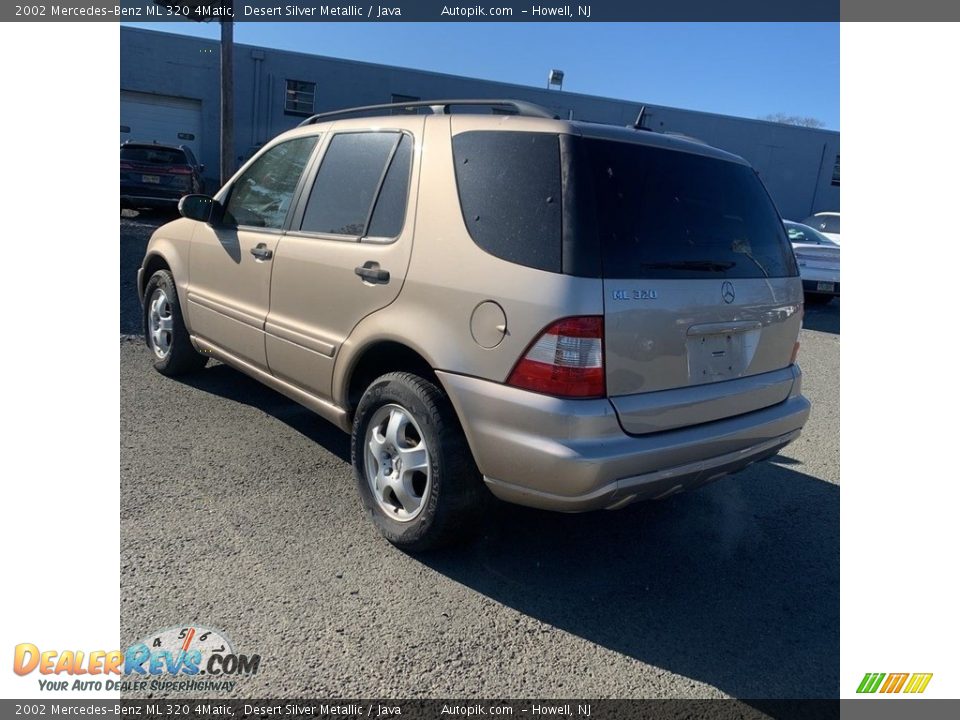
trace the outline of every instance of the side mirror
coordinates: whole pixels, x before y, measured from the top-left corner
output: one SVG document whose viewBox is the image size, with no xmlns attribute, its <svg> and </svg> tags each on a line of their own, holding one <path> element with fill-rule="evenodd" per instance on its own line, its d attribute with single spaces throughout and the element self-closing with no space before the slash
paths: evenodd
<svg viewBox="0 0 960 720">
<path fill-rule="evenodd" d="M 202 163 L 198 165 L 198 171 L 202 173 L 203 172 L 205 171 L 205 164 L 202 164 Z"/>
<path fill-rule="evenodd" d="M 182 217 L 207 223 L 210 222 L 216 202 L 212 197 L 200 194 L 189 194 L 182 197 L 179 202 L 178 209 Z"/>
</svg>

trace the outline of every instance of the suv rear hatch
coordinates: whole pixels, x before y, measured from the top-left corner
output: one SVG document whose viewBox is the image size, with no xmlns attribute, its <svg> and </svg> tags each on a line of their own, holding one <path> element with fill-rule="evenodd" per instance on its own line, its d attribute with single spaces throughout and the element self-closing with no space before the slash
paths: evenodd
<svg viewBox="0 0 960 720">
<path fill-rule="evenodd" d="M 579 210 L 596 219 L 579 225 L 596 227 L 602 258 L 606 389 L 625 432 L 642 434 L 711 421 L 768 407 L 787 399 L 794 382 L 793 362 L 802 315 L 802 290 L 793 253 L 778 213 L 754 170 L 740 159 L 698 144 L 655 136 L 648 145 L 600 138 L 580 138 L 575 157 L 584 191 L 578 199 Z"/>
</svg>

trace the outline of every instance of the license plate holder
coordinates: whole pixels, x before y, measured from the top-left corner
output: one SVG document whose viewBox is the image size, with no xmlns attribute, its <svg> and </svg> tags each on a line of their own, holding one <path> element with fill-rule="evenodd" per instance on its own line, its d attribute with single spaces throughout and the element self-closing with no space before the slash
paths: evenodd
<svg viewBox="0 0 960 720">
<path fill-rule="evenodd" d="M 160 184 L 160 177 L 155 175 L 142 175 L 142 180 L 144 183 L 155 184 Z"/>
<path fill-rule="evenodd" d="M 688 337 L 687 344 L 688 368 L 690 381 L 694 383 L 705 383 L 738 377 L 744 369 L 744 333 L 735 332 L 729 333 L 705 334 Z"/>
<path fill-rule="evenodd" d="M 829 282 L 817 281 L 817 292 L 828 292 L 832 293 L 835 292 L 835 285 L 833 282 Z"/>
</svg>

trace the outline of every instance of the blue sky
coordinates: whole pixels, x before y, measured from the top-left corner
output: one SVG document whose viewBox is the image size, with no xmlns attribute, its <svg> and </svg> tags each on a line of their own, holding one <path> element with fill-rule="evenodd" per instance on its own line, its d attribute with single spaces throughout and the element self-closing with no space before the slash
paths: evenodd
<svg viewBox="0 0 960 720">
<path fill-rule="evenodd" d="M 840 129 L 839 76 L 840 32 L 838 23 L 615 23 L 571 24 L 549 23 L 242 23 L 235 24 L 236 42 L 542 87 L 550 67 L 566 71 L 563 90 L 754 118 L 777 112 L 819 118 L 831 129 Z M 137 27 L 218 39 L 219 27 L 214 23 L 135 23 Z"/>
</svg>

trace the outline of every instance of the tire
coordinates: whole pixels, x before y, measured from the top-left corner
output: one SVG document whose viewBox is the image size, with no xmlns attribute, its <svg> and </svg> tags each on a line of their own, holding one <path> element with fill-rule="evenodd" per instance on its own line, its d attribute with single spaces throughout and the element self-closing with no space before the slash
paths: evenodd
<svg viewBox="0 0 960 720">
<path fill-rule="evenodd" d="M 833 295 L 826 294 L 806 293 L 804 296 L 804 300 L 807 305 L 816 306 L 829 304 L 833 299 Z"/>
<path fill-rule="evenodd" d="M 145 340 L 153 355 L 155 369 L 166 376 L 177 376 L 200 370 L 206 365 L 208 358 L 195 349 L 190 339 L 182 314 L 176 287 L 172 274 L 166 270 L 159 270 L 150 277 L 144 293 L 143 324 Z"/>
<path fill-rule="evenodd" d="M 433 382 L 409 373 L 397 372 L 381 376 L 367 388 L 356 411 L 352 430 L 351 455 L 360 496 L 368 516 L 387 540 L 405 551 L 420 552 L 472 539 L 477 532 L 489 496 L 449 399 Z M 373 448 L 380 450 L 380 459 L 375 459 Z"/>
</svg>

